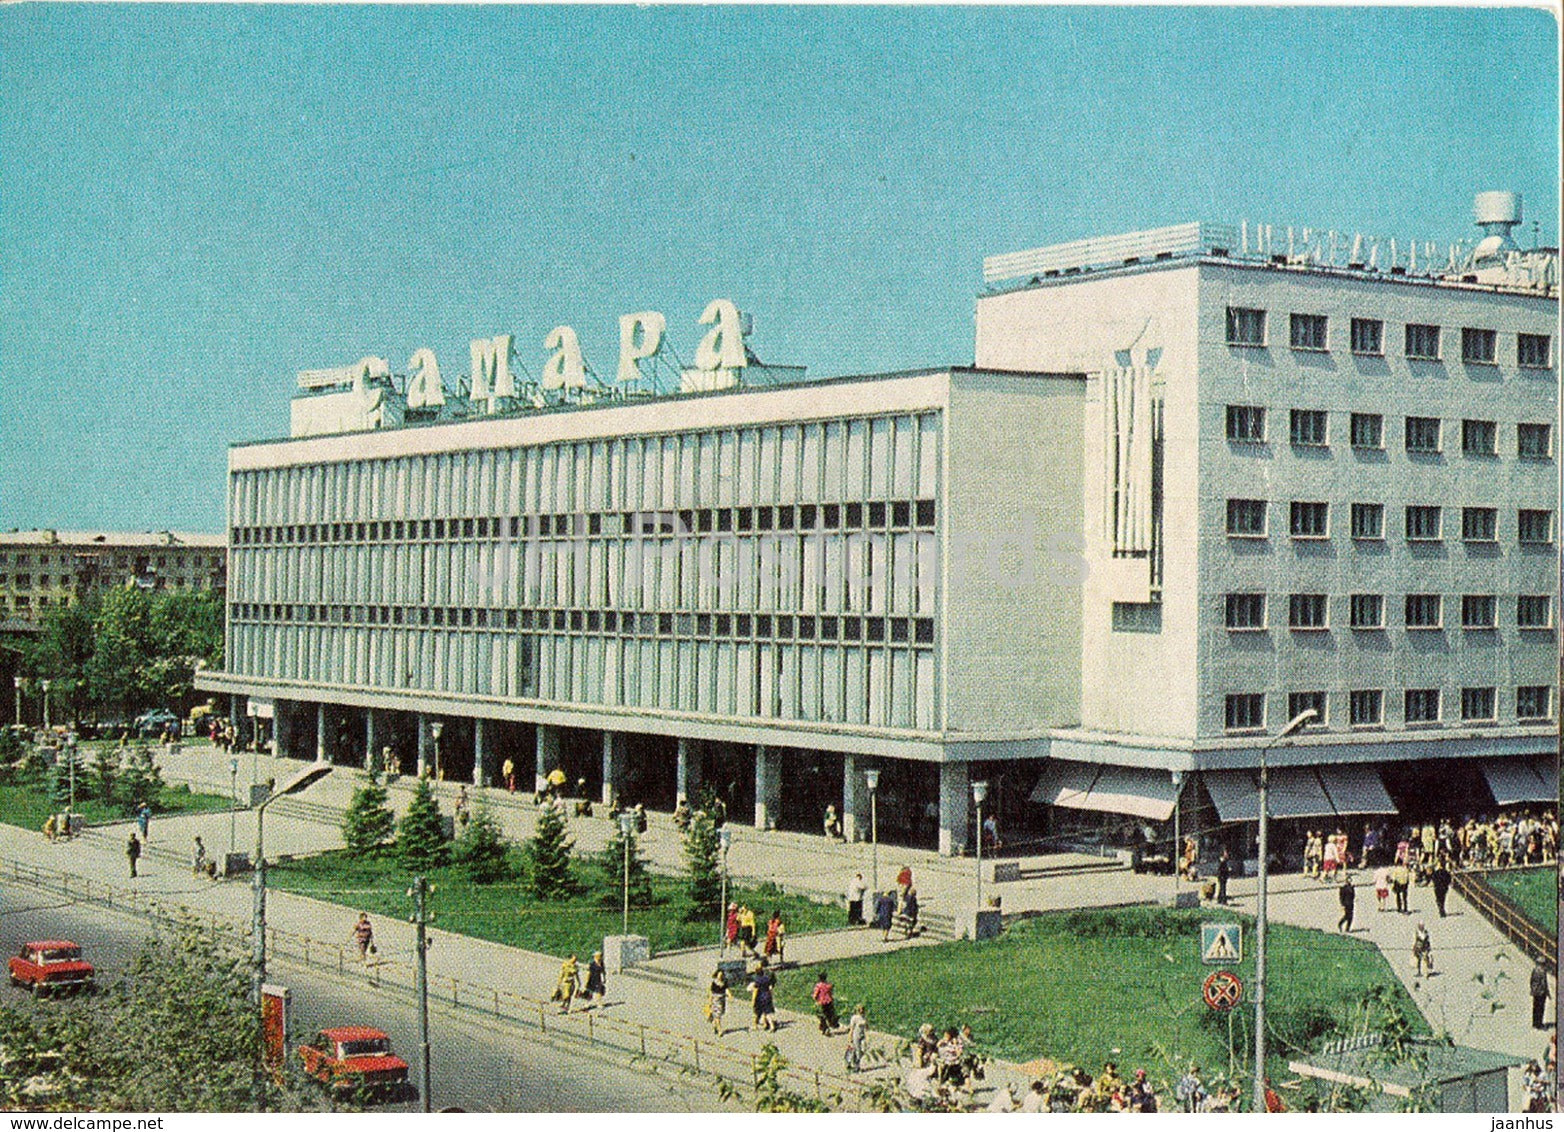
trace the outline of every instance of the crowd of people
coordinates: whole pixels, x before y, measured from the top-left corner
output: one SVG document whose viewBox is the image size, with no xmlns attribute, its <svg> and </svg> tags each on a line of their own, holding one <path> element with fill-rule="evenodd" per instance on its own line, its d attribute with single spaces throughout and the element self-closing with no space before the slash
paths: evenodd
<svg viewBox="0 0 1564 1132">
<path fill-rule="evenodd" d="M 1551 809 L 1452 820 L 1448 818 L 1393 829 L 1385 822 L 1367 822 L 1355 843 L 1341 827 L 1328 834 L 1322 830 L 1306 830 L 1302 845 L 1303 873 L 1326 882 L 1338 879 L 1340 873 L 1357 865 L 1367 869 L 1404 867 L 1418 884 L 1431 883 L 1441 862 L 1453 870 L 1550 864 L 1557 860 L 1559 828 L 1557 814 Z"/>
</svg>

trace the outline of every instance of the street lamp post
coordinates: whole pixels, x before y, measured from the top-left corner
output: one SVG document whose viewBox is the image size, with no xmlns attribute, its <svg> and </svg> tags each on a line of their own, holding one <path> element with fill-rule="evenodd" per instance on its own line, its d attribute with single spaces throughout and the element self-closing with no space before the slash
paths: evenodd
<svg viewBox="0 0 1564 1132">
<path fill-rule="evenodd" d="M 441 768 L 441 738 L 443 731 L 443 721 L 436 720 L 430 723 L 429 728 L 434 747 L 434 772 L 433 777 L 436 782 L 442 781 Z"/>
<path fill-rule="evenodd" d="M 1270 749 L 1298 732 L 1318 716 L 1317 710 L 1311 708 L 1300 713 L 1289 722 L 1278 735 L 1261 747 L 1259 757 L 1257 901 L 1256 932 L 1255 1024 L 1254 1112 L 1261 1113 L 1266 1111 L 1265 1065 L 1267 1053 L 1265 1017 L 1268 869 L 1268 753 Z"/>
<path fill-rule="evenodd" d="M 50 715 L 50 702 L 49 695 L 53 680 L 45 678 L 40 681 L 43 697 L 43 724 L 46 734 L 50 729 L 51 724 Z"/>
<path fill-rule="evenodd" d="M 977 906 L 980 912 L 982 908 L 983 890 L 982 863 L 983 829 L 982 808 L 988 792 L 988 781 L 973 782 L 971 788 L 976 808 L 977 828 L 976 851 L 977 873 Z"/>
<path fill-rule="evenodd" d="M 728 854 L 732 838 L 731 831 L 725 826 L 717 832 L 722 856 L 721 893 L 719 904 L 719 955 L 725 952 L 727 942 L 726 921 L 728 874 Z"/>
<path fill-rule="evenodd" d="M 66 750 L 69 761 L 68 769 L 69 777 L 69 802 L 67 812 L 67 834 L 69 834 L 71 816 L 74 812 L 76 790 L 77 736 L 73 733 L 66 738 Z"/>
<path fill-rule="evenodd" d="M 239 765 L 238 757 L 230 758 L 231 784 L 230 809 L 230 834 L 228 854 L 231 857 L 235 850 L 236 834 L 236 817 L 238 806 L 237 783 L 237 776 Z M 225 858 L 225 874 L 227 866 L 227 858 Z"/>
<path fill-rule="evenodd" d="M 13 677 L 13 685 L 15 697 L 15 722 L 19 725 L 23 722 L 22 717 L 22 692 L 24 684 L 24 678 L 19 675 Z"/>
<path fill-rule="evenodd" d="M 629 896 L 631 843 L 635 822 L 634 811 L 625 810 L 618 815 L 624 848 L 623 881 L 623 911 L 622 934 L 628 936 Z"/>
<path fill-rule="evenodd" d="M 881 771 L 877 768 L 870 768 L 865 771 L 866 783 L 871 795 L 871 830 L 872 852 L 871 892 L 878 893 L 878 848 L 877 825 L 877 789 Z"/>
<path fill-rule="evenodd" d="M 1170 855 L 1173 865 L 1173 887 L 1174 907 L 1178 907 L 1178 900 L 1182 868 L 1182 853 L 1180 803 L 1183 774 L 1182 770 L 1174 770 L 1171 775 L 1175 794 L 1173 815 L 1174 831 L 1173 851 Z"/>
</svg>

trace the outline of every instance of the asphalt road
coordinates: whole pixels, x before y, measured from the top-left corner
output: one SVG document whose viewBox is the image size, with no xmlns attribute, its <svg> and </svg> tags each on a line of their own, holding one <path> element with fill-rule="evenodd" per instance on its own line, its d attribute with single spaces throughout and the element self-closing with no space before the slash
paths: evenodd
<svg viewBox="0 0 1564 1132">
<path fill-rule="evenodd" d="M 725 1109 L 710 1082 L 692 1081 L 664 1071 L 634 1068 L 547 1043 L 536 1031 L 484 1021 L 462 1012 L 431 1007 L 432 1107 L 501 1112 L 549 1111 L 558 1112 L 712 1111 Z M 152 929 L 142 918 L 94 905 L 86 905 L 47 891 L 10 883 L 0 893 L 0 954 L 12 956 L 26 939 L 66 937 L 81 945 L 105 983 L 126 967 Z M 268 980 L 288 986 L 292 993 L 291 1030 L 299 1037 L 325 1026 L 354 1024 L 371 1025 L 387 1030 L 394 1050 L 410 1063 L 412 1080 L 418 1081 L 416 1008 L 410 997 L 365 986 L 284 961 L 269 965 Z M 27 992 L 2 984 L 6 1002 L 29 1001 Z M 388 1111 L 417 1111 L 419 1102 L 383 1106 Z M 70 1009 L 69 998 L 59 1008 Z"/>
</svg>

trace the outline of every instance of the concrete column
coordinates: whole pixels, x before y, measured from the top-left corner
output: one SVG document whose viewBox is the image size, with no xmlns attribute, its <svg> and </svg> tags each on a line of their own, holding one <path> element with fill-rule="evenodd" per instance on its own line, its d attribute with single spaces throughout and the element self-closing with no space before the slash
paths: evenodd
<svg viewBox="0 0 1564 1132">
<path fill-rule="evenodd" d="M 970 801 L 969 768 L 966 763 L 947 762 L 940 765 L 939 832 L 939 853 L 943 856 L 951 856 L 966 850 L 968 839 L 968 808 Z"/>
<path fill-rule="evenodd" d="M 492 757 L 490 749 L 490 736 L 487 721 L 481 717 L 474 719 L 474 758 L 473 785 L 479 787 L 487 785 L 492 769 Z"/>
<path fill-rule="evenodd" d="M 860 769 L 858 756 L 849 753 L 844 755 L 843 776 L 843 804 L 842 827 L 845 840 L 850 843 L 868 839 L 870 820 L 868 791 Z"/>
<path fill-rule="evenodd" d="M 690 801 L 700 780 L 700 761 L 701 748 L 698 740 L 681 737 L 677 741 L 677 759 L 676 796 L 679 801 Z"/>
<path fill-rule="evenodd" d="M 540 724 L 536 726 L 536 746 L 535 789 L 541 791 L 545 789 L 549 772 L 558 767 L 560 763 L 561 736 L 557 727 Z"/>
<path fill-rule="evenodd" d="M 602 804 L 606 806 L 612 803 L 616 797 L 622 798 L 626 767 L 623 734 L 606 730 L 602 737 Z"/>
<path fill-rule="evenodd" d="M 364 768 L 367 772 L 373 766 L 375 757 L 381 745 L 379 734 L 377 711 L 373 708 L 365 708 L 365 745 Z"/>
<path fill-rule="evenodd" d="M 292 757 L 290 746 L 292 739 L 290 721 L 290 703 L 279 699 L 274 701 L 271 745 L 273 758 Z"/>
<path fill-rule="evenodd" d="M 778 749 L 757 745 L 755 768 L 756 787 L 755 794 L 755 827 L 760 830 L 774 828 L 780 818 L 781 800 L 781 753 Z"/>
<path fill-rule="evenodd" d="M 315 761 L 320 763 L 327 762 L 327 712 L 325 703 L 318 703 L 316 707 L 316 736 Z"/>
<path fill-rule="evenodd" d="M 418 713 L 416 717 L 416 747 L 417 751 L 416 776 L 420 779 L 424 778 L 430 759 L 430 739 L 428 726 L 429 718 L 425 713 Z"/>
</svg>

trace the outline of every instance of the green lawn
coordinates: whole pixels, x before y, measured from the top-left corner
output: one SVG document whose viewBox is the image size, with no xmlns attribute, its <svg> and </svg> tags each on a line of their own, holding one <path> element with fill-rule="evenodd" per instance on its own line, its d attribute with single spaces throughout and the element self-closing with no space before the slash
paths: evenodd
<svg viewBox="0 0 1564 1132">
<path fill-rule="evenodd" d="M 0 785 L 0 822 L 40 832 L 48 816 L 62 808 L 52 803 L 47 789 L 41 781 L 25 781 Z M 187 786 L 163 788 L 157 810 L 158 816 L 227 810 L 232 803 L 228 797 L 191 792 Z M 126 818 L 132 815 L 128 808 L 120 806 L 111 807 L 86 795 L 86 783 L 79 781 L 76 810 L 89 824 Z"/>
<path fill-rule="evenodd" d="M 1002 1058 L 1023 1063 L 1044 1056 L 1061 1063 L 1084 1064 L 1093 1074 L 1110 1058 L 1126 1073 L 1137 1066 L 1165 1085 L 1192 1060 L 1200 1064 L 1209 1081 L 1229 1068 L 1229 1020 L 1238 1069 L 1253 1046 L 1251 1006 L 1226 1015 L 1211 1011 L 1201 1002 L 1201 981 L 1216 968 L 1201 965 L 1198 955 L 1199 924 L 1213 913 L 1139 908 L 1051 914 L 1017 923 L 997 940 L 899 951 L 829 965 L 842 1013 L 864 1001 L 871 1026 L 910 1039 L 924 1021 L 943 1027 L 970 1023 L 981 1046 Z M 1268 952 L 1268 1030 L 1272 1031 L 1273 1075 L 1285 1074 L 1286 1053 L 1313 1046 L 1334 1027 L 1345 1023 L 1354 1008 L 1375 985 L 1385 986 L 1421 1033 L 1428 1027 L 1380 954 L 1364 941 L 1272 924 Z M 794 1010 L 810 1011 L 811 978 L 782 978 L 779 1003 Z M 1244 962 L 1232 966 L 1249 987 L 1253 972 L 1252 922 L 1244 922 Z"/>
<path fill-rule="evenodd" d="M 1528 869 L 1510 870 L 1487 874 L 1485 880 L 1500 894 L 1515 904 L 1527 918 L 1556 936 L 1558 932 L 1559 890 L 1556 870 L 1550 866 Z"/>
<path fill-rule="evenodd" d="M 585 957 L 601 947 L 603 937 L 621 932 L 620 889 L 608 889 L 590 862 L 574 861 L 575 876 L 589 890 L 565 901 L 541 902 L 531 897 L 520 880 L 484 886 L 473 885 L 457 868 L 436 869 L 430 875 L 438 928 L 552 955 L 573 953 Z M 268 874 L 272 886 L 381 915 L 408 916 L 408 876 L 390 854 L 358 862 L 337 851 L 276 865 Z M 630 932 L 647 936 L 656 951 L 716 943 L 718 927 L 715 915 L 690 922 L 681 878 L 653 876 L 654 907 L 630 910 Z M 762 924 L 771 910 L 781 908 L 789 933 L 841 927 L 843 910 L 767 889 L 730 888 L 730 899 L 745 903 L 759 911 Z M 345 918 L 339 934 L 346 936 L 348 922 Z"/>
</svg>

